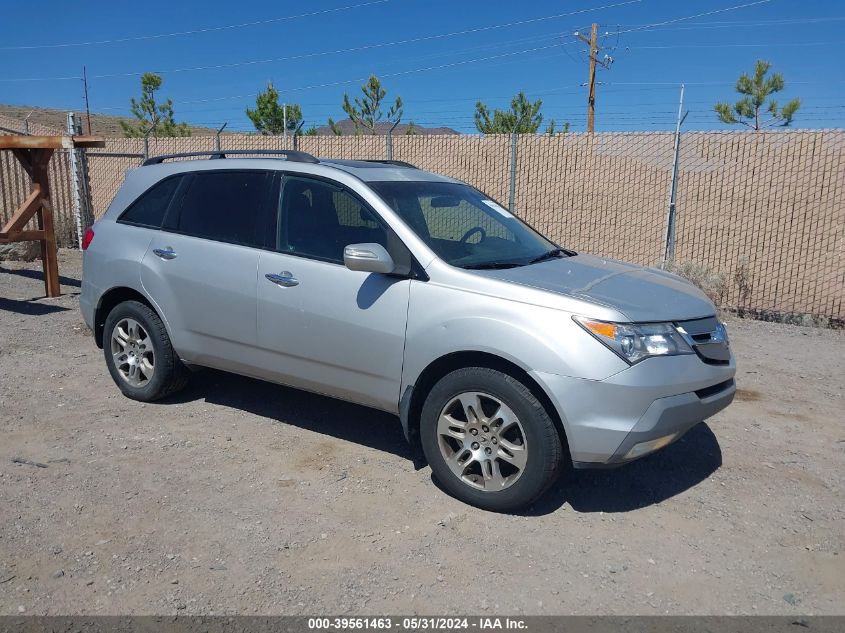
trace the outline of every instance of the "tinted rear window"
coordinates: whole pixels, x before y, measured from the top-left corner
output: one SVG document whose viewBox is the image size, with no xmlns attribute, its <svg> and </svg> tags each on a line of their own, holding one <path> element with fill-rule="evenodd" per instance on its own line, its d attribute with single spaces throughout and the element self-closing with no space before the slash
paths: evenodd
<svg viewBox="0 0 845 633">
<path fill-rule="evenodd" d="M 119 221 L 136 225 L 155 228 L 160 228 L 169 204 L 181 180 L 182 176 L 174 176 L 161 181 L 149 189 L 136 200 L 120 217 Z"/>
<path fill-rule="evenodd" d="M 200 172 L 192 175 L 191 180 L 167 221 L 168 228 L 189 235 L 220 241 L 253 246 L 264 246 L 264 236 L 256 235 L 266 194 L 269 177 L 267 172 L 227 171 L 223 172 Z"/>
</svg>

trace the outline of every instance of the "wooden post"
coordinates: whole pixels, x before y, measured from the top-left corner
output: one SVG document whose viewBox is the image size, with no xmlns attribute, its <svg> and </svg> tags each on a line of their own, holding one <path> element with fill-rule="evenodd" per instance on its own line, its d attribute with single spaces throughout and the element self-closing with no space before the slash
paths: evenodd
<svg viewBox="0 0 845 633">
<path fill-rule="evenodd" d="M 598 51 L 597 42 L 597 24 L 593 23 L 591 29 L 589 63 L 589 85 L 587 129 L 588 133 L 594 133 L 595 107 L 595 90 L 596 68 L 596 56 Z"/>
<path fill-rule="evenodd" d="M 33 180 L 40 188 L 40 207 L 37 212 L 38 228 L 43 231 L 43 237 L 40 241 L 46 297 L 58 297 L 61 293 L 58 268 L 57 251 L 52 203 L 50 197 L 50 191 L 48 165 L 55 150 L 50 149 L 34 150 L 35 155 L 33 171 Z"/>
<path fill-rule="evenodd" d="M 596 68 L 597 64 L 602 66 L 603 68 L 608 69 L 612 63 L 613 59 L 606 55 L 603 60 L 598 60 L 598 53 L 601 49 L 598 44 L 598 23 L 593 23 L 591 29 L 591 33 L 589 38 L 576 31 L 574 35 L 589 46 L 589 77 L 588 81 L 589 93 L 588 100 L 587 133 L 593 133 L 595 126 L 595 107 L 596 85 Z"/>
</svg>

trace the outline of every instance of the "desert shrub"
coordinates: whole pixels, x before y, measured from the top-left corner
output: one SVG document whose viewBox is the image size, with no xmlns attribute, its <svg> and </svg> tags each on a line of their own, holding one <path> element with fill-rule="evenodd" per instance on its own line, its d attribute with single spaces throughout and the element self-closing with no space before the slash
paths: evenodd
<svg viewBox="0 0 845 633">
<path fill-rule="evenodd" d="M 689 261 L 685 262 L 668 262 L 665 269 L 686 279 L 703 291 L 717 306 L 721 304 L 728 289 L 728 282 L 725 275 L 702 264 L 695 262 Z"/>
<path fill-rule="evenodd" d="M 734 272 L 733 279 L 738 291 L 739 303 L 740 308 L 745 308 L 749 306 L 752 289 L 752 275 L 749 261 L 747 257 L 741 257 Z"/>
</svg>

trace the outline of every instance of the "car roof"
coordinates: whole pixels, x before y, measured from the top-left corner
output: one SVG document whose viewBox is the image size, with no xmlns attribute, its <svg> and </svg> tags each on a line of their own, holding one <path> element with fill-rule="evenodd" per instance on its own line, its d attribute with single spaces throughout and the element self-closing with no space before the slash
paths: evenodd
<svg viewBox="0 0 845 633">
<path fill-rule="evenodd" d="M 412 165 L 401 161 L 355 160 L 328 158 L 317 158 L 301 152 L 256 152 L 257 156 L 249 156 L 250 150 L 228 151 L 220 152 L 197 152 L 182 154 L 165 155 L 148 159 L 142 168 L 172 174 L 213 169 L 270 169 L 302 174 L 330 175 L 332 171 L 339 170 L 366 182 L 391 181 L 434 181 L 455 183 L 460 181 L 432 172 L 419 169 Z M 207 156 L 207 160 L 198 160 Z"/>
</svg>

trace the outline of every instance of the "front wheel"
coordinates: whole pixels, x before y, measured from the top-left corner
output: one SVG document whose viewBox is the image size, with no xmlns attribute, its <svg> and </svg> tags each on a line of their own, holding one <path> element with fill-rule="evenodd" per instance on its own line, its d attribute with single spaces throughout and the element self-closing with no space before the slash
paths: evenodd
<svg viewBox="0 0 845 633">
<path fill-rule="evenodd" d="M 106 363 L 114 381 L 126 397 L 145 402 L 157 400 L 181 390 L 187 382 L 189 373 L 174 351 L 165 327 L 158 315 L 148 306 L 138 301 L 126 301 L 115 306 L 105 320 L 103 347 Z"/>
<path fill-rule="evenodd" d="M 527 506 L 539 497 L 554 480 L 562 460 L 562 445 L 553 421 L 543 405 L 525 385 L 510 375 L 487 368 L 463 368 L 444 376 L 433 388 L 424 403 L 420 423 L 422 447 L 435 477 L 450 494 L 469 504 L 492 511 L 513 511 Z"/>
</svg>

